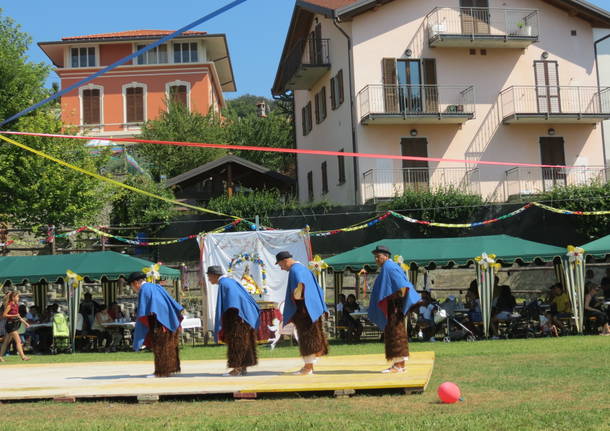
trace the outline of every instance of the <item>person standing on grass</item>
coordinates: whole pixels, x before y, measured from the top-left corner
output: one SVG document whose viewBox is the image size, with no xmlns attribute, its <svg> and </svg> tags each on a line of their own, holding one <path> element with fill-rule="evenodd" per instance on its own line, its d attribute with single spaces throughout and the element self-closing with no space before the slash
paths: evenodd
<svg viewBox="0 0 610 431">
<path fill-rule="evenodd" d="M 256 351 L 257 341 L 256 329 L 259 324 L 260 310 L 256 302 L 240 283 L 235 280 L 225 276 L 220 266 L 209 266 L 207 270 L 207 277 L 210 283 L 218 285 L 218 291 L 214 330 L 216 341 L 220 340 L 227 344 L 227 366 L 233 369 L 223 376 L 247 376 L 247 367 L 258 364 Z"/>
<path fill-rule="evenodd" d="M 286 293 L 283 318 L 284 325 L 294 322 L 298 336 L 300 353 L 304 361 L 303 368 L 294 374 L 298 375 L 313 375 L 314 365 L 320 357 L 328 354 L 328 342 L 322 326 L 322 315 L 328 312 L 324 299 L 323 293 L 313 273 L 301 263 L 296 261 L 288 251 L 281 251 L 276 256 L 276 263 L 283 270 L 289 272 L 288 284 Z"/>
<path fill-rule="evenodd" d="M 405 317 L 411 308 L 421 301 L 421 297 L 407 278 L 401 267 L 390 259 L 391 253 L 387 247 L 379 245 L 372 252 L 375 257 L 375 261 L 380 272 L 376 279 L 371 293 L 368 314 L 369 320 L 376 324 L 384 333 L 385 353 L 386 359 L 393 365 L 381 372 L 385 373 L 399 373 L 405 371 L 405 363 L 409 358 L 408 337 L 405 322 Z"/>
<path fill-rule="evenodd" d="M 141 272 L 134 272 L 129 275 L 127 282 L 138 295 L 138 303 L 133 345 L 134 350 L 139 351 L 145 345 L 153 350 L 155 367 L 154 376 L 159 377 L 168 377 L 170 374 L 180 372 L 179 345 L 179 331 L 184 307 L 172 298 L 163 287 L 155 283 L 145 282 L 146 276 Z"/>
<path fill-rule="evenodd" d="M 20 294 L 16 290 L 7 294 L 4 300 L 4 310 L 2 314 L 2 318 L 6 319 L 5 328 L 6 334 L 0 350 L 0 362 L 4 362 L 3 357 L 12 340 L 15 344 L 19 355 L 23 361 L 27 361 L 31 359 L 24 354 L 23 348 L 19 331 L 21 324 L 24 324 L 26 328 L 30 326 L 25 319 L 19 314 L 19 304 Z"/>
</svg>

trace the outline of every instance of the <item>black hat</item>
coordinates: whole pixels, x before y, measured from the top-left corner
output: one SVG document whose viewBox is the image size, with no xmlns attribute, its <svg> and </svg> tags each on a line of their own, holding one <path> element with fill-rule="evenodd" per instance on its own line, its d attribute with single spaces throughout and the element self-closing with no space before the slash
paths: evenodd
<svg viewBox="0 0 610 431">
<path fill-rule="evenodd" d="M 221 266 L 215 265 L 211 266 L 209 266 L 206 273 L 210 275 L 219 275 L 219 276 L 224 274 L 223 270 L 222 270 Z"/>
<path fill-rule="evenodd" d="M 135 281 L 143 279 L 146 279 L 146 275 L 144 273 L 137 271 L 139 272 L 133 272 L 129 275 L 127 279 L 127 283 L 130 284 Z"/>
<path fill-rule="evenodd" d="M 391 252 L 390 251 L 387 247 L 382 245 L 378 245 L 372 252 L 374 254 L 382 253 L 387 255 L 390 256 L 391 256 Z"/>
<path fill-rule="evenodd" d="M 286 251 L 282 251 L 276 254 L 276 264 L 277 264 L 282 260 L 293 257 L 290 252 Z"/>
</svg>

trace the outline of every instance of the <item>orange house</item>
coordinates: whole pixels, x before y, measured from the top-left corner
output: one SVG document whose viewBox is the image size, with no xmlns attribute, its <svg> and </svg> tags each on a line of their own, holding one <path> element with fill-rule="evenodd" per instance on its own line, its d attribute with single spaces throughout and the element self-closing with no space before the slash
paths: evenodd
<svg viewBox="0 0 610 431">
<path fill-rule="evenodd" d="M 184 103 L 191 111 L 200 113 L 219 112 L 225 105 L 223 92 L 236 91 L 233 72 L 225 34 L 208 34 L 204 32 L 189 31 L 112 70 L 61 97 L 61 108 L 63 124 L 78 126 L 81 133 L 89 131 L 101 136 L 130 136 L 137 135 L 143 122 L 157 118 L 166 108 L 166 101 L 170 99 Z M 66 37 L 59 41 L 38 43 L 40 47 L 52 61 L 61 80 L 61 87 L 65 88 L 172 32 L 160 30 L 137 30 L 123 32 L 70 37 Z"/>
</svg>

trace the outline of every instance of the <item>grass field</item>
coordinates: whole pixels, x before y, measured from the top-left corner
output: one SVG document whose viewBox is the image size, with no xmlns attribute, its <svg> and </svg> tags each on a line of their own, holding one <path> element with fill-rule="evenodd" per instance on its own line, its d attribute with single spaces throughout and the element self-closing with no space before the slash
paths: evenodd
<svg viewBox="0 0 610 431">
<path fill-rule="evenodd" d="M 12 403 L 0 405 L 3 421 L 0 430 L 201 430 L 333 430 L 470 430 L 584 430 L 599 431 L 610 430 L 610 337 L 580 336 L 555 339 L 507 340 L 449 343 L 411 343 L 412 351 L 435 350 L 436 362 L 429 388 L 423 395 L 356 396 L 348 399 L 284 397 L 251 401 L 196 401 L 164 402 L 148 405 L 100 402 L 61 404 L 48 402 L 32 403 Z M 33 363 L 132 360 L 153 361 L 149 353 L 113 353 L 109 354 L 81 354 L 34 357 Z M 461 387 L 465 401 L 451 405 L 437 403 L 436 388 L 444 381 L 453 381 Z M 225 347 L 184 347 L 180 357 L 185 360 L 219 359 L 224 357 Z M 341 355 L 348 354 L 382 353 L 384 347 L 379 343 L 364 343 L 355 345 L 332 345 L 331 354 Z M 297 348 L 281 347 L 273 351 L 260 347 L 260 358 L 297 356 Z M 0 363 L 0 384 L 10 384 L 10 376 L 3 372 Z M 18 362 L 18 358 L 9 357 L 8 363 Z"/>
</svg>

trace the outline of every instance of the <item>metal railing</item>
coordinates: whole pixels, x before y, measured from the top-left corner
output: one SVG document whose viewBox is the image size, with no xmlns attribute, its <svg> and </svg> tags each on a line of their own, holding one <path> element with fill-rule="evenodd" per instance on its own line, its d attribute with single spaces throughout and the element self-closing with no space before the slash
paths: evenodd
<svg viewBox="0 0 610 431">
<path fill-rule="evenodd" d="M 433 9 L 427 16 L 429 38 L 433 39 L 440 35 L 460 35 L 473 37 L 496 36 L 519 38 L 538 38 L 540 31 L 539 11 L 534 9 L 475 8 L 451 8 L 442 7 Z"/>
<path fill-rule="evenodd" d="M 551 115 L 570 114 L 593 115 L 597 114 L 604 115 L 610 115 L 610 87 L 558 86 L 512 86 L 500 92 L 500 104 L 504 118 L 517 114 L 547 114 Z"/>
<path fill-rule="evenodd" d="M 552 190 L 558 187 L 590 185 L 593 184 L 602 184 L 608 181 L 606 168 L 601 166 L 576 166 L 578 167 L 538 168 L 516 167 L 506 171 L 504 183 L 505 191 L 505 196 L 507 199 L 512 196 L 520 196 L 536 194 Z"/>
<path fill-rule="evenodd" d="M 357 97 L 359 105 L 361 118 L 371 114 L 406 115 L 458 115 L 462 114 L 473 116 L 475 111 L 474 86 L 407 85 L 395 85 L 371 84 L 366 86 L 359 92 Z"/>
<path fill-rule="evenodd" d="M 317 38 L 311 36 L 296 42 L 285 62 L 285 76 L 289 79 L 297 72 L 300 67 L 305 65 L 314 66 L 330 65 L 329 39 Z"/>
<path fill-rule="evenodd" d="M 373 169 L 366 171 L 363 175 L 363 192 L 365 201 L 375 201 L 381 199 L 389 199 L 402 195 L 406 191 L 421 191 L 421 192 L 452 188 L 471 194 L 481 194 L 479 173 L 478 169 L 457 168 L 414 168 L 392 169 Z"/>
</svg>

